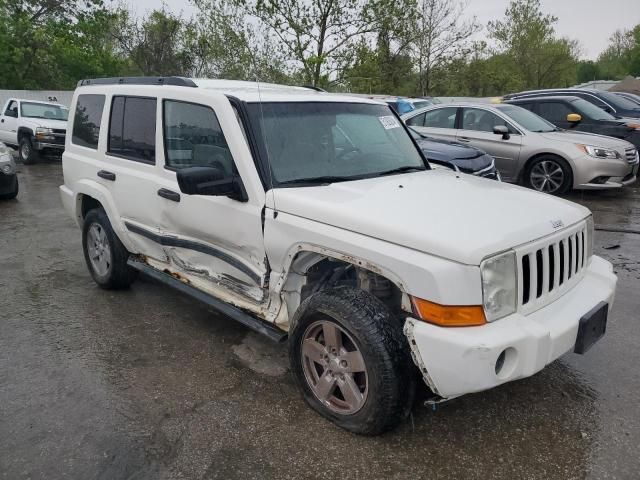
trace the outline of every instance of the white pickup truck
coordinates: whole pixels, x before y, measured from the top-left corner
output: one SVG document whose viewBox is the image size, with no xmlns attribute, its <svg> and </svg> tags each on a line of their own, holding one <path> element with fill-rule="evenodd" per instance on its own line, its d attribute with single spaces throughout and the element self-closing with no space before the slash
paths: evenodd
<svg viewBox="0 0 640 480">
<path fill-rule="evenodd" d="M 303 88 L 230 81 L 143 77 L 81 81 L 73 96 L 69 134 L 63 158 L 64 184 L 60 188 L 63 204 L 82 230 L 84 253 L 89 272 L 101 288 L 128 288 L 139 271 L 175 288 L 276 341 L 288 339 L 291 367 L 307 403 L 324 417 L 353 432 L 373 435 L 394 427 L 408 415 L 420 377 L 433 394 L 431 401 L 441 401 L 532 375 L 567 352 L 583 353 L 603 336 L 617 281 L 610 263 L 592 254 L 593 224 L 590 212 L 582 206 L 542 193 L 446 170 L 432 170 L 406 128 L 389 106 L 371 100 L 333 95 Z"/>
<path fill-rule="evenodd" d="M 61 154 L 64 148 L 67 124 L 68 110 L 65 106 L 55 103 L 13 98 L 7 101 L 0 116 L 0 140 L 8 145 L 18 148 L 20 158 L 24 164 L 34 163 L 38 158 L 40 152 L 47 151 Z"/>
</svg>

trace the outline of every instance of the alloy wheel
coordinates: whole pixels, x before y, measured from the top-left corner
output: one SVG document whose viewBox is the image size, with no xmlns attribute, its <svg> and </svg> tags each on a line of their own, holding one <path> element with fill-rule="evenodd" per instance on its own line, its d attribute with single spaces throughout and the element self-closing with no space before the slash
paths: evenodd
<svg viewBox="0 0 640 480">
<path fill-rule="evenodd" d="M 327 320 L 319 320 L 310 325 L 303 336 L 301 351 L 301 359 L 306 380 L 314 395 L 331 411 L 338 414 L 347 415 L 355 413 L 363 407 L 366 401 L 368 392 L 368 379 L 366 366 L 361 352 L 351 336 L 343 329 L 334 322 Z"/>
<path fill-rule="evenodd" d="M 543 160 L 532 167 L 530 174 L 530 182 L 535 190 L 547 193 L 552 193 L 561 189 L 565 179 L 565 175 L 561 166 L 553 160 Z"/>
<path fill-rule="evenodd" d="M 103 227 L 97 223 L 93 223 L 88 230 L 87 235 L 87 249 L 91 265 L 95 272 L 102 277 L 107 275 L 112 264 L 112 258 L 110 245 L 105 231 Z"/>
</svg>

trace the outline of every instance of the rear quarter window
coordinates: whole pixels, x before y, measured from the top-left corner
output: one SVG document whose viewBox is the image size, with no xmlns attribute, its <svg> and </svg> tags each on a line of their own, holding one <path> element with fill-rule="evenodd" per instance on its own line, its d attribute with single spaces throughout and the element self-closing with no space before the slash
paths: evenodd
<svg viewBox="0 0 640 480">
<path fill-rule="evenodd" d="M 113 96 L 109 132 L 108 153 L 127 159 L 155 165 L 155 154 L 156 112 L 157 102 L 156 98 L 125 96 Z"/>
<path fill-rule="evenodd" d="M 78 96 L 76 104 L 72 134 L 72 143 L 86 148 L 97 149 L 102 116 L 105 99 L 105 95 L 91 94 L 84 94 Z"/>
</svg>

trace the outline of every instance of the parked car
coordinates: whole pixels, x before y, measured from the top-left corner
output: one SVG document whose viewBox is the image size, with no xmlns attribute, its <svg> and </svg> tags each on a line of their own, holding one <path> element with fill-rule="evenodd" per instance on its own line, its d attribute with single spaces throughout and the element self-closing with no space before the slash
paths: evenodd
<svg viewBox="0 0 640 480">
<path fill-rule="evenodd" d="M 456 103 L 429 107 L 407 114 L 402 117 L 409 126 L 426 135 L 469 144 L 485 151 L 495 158 L 496 166 L 505 182 L 520 182 L 533 189 L 547 193 L 560 194 L 572 189 L 593 189 L 616 188 L 635 182 L 638 169 L 638 154 L 634 146 L 623 140 L 580 132 L 565 132 L 530 111 L 515 105 L 502 104 L 498 105 L 463 103 Z"/>
<path fill-rule="evenodd" d="M 632 93 L 622 92 L 610 92 L 616 95 L 624 98 L 631 101 L 639 106 L 640 106 L 640 96 Z"/>
<path fill-rule="evenodd" d="M 500 175 L 496 168 L 494 159 L 483 151 L 474 147 L 460 143 L 431 137 L 420 133 L 410 127 L 410 132 L 426 157 L 432 163 L 440 164 L 461 172 L 475 175 L 481 177 L 501 181 Z"/>
<path fill-rule="evenodd" d="M 573 131 L 581 131 L 619 138 L 634 144 L 636 149 L 640 148 L 640 119 L 625 119 L 617 118 L 584 99 L 572 96 L 543 96 L 541 97 L 530 97 L 505 101 L 506 103 L 520 106 L 538 115 L 562 129 Z"/>
<path fill-rule="evenodd" d="M 17 196 L 19 189 L 19 185 L 16 170 L 16 166 L 13 157 L 12 151 L 4 144 L 0 142 L 0 199 L 12 199 Z"/>
<path fill-rule="evenodd" d="M 417 109 L 432 105 L 436 103 L 433 99 L 427 98 L 418 98 L 396 97 L 385 98 L 384 100 L 387 104 L 391 106 L 397 113 L 401 115 Z"/>
<path fill-rule="evenodd" d="M 640 118 L 640 106 L 633 102 L 623 97 L 614 94 L 610 92 L 594 89 L 566 88 L 557 89 L 535 90 L 505 95 L 503 100 L 510 100 L 531 97 L 567 95 L 576 96 L 590 102 L 609 113 L 618 117 L 623 117 Z"/>
<path fill-rule="evenodd" d="M 436 402 L 532 375 L 568 351 L 583 353 L 603 335 L 617 282 L 610 263 L 593 254 L 593 221 L 588 209 L 559 198 L 446 170 L 432 170 L 406 128 L 386 104 L 292 87 L 245 82 L 164 77 L 82 80 L 72 97 L 70 129 L 63 158 L 64 183 L 60 188 L 63 204 L 82 231 L 82 246 L 89 272 L 100 288 L 127 288 L 140 271 L 220 311 L 248 327 L 279 341 L 287 338 L 292 372 L 309 407 L 349 431 L 372 435 L 394 427 L 410 413 L 418 370 Z M 333 144 L 338 128 L 351 139 L 353 147 Z"/>
<path fill-rule="evenodd" d="M 68 109 L 62 105 L 55 103 L 12 98 L 7 101 L 0 117 L 0 141 L 18 148 L 19 156 L 22 162 L 26 164 L 34 163 L 38 158 L 40 152 L 54 153 L 61 154 L 64 148 L 68 113 Z"/>
</svg>

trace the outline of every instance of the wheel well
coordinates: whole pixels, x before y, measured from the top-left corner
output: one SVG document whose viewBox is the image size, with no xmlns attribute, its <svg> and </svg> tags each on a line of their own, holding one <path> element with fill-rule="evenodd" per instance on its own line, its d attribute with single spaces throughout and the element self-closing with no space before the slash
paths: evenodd
<svg viewBox="0 0 640 480">
<path fill-rule="evenodd" d="M 526 173 L 533 162 L 537 159 L 543 157 L 553 157 L 561 160 L 566 164 L 570 171 L 573 180 L 573 171 L 568 161 L 560 155 L 552 153 L 538 153 L 529 158 L 526 162 L 523 169 L 521 171 L 519 181 L 518 183 L 523 183 Z"/>
<path fill-rule="evenodd" d="M 411 312 L 411 305 L 408 295 L 393 281 L 372 265 L 370 269 L 362 260 L 353 262 L 314 252 L 299 252 L 292 262 L 284 285 L 282 289 L 283 297 L 287 305 L 290 319 L 298 307 L 306 298 L 320 291 L 342 286 L 347 286 L 360 289 L 373 295 L 388 307 L 393 316 L 399 317 L 403 311 Z"/>
<path fill-rule="evenodd" d="M 81 195 L 81 214 L 83 221 L 89 211 L 96 208 L 103 208 L 100 202 L 94 198 L 88 195 Z"/>
<path fill-rule="evenodd" d="M 25 137 L 31 137 L 33 134 L 34 133 L 30 130 L 26 128 L 23 127 L 18 129 L 18 134 L 17 136 L 18 144 L 22 138 Z"/>
</svg>

